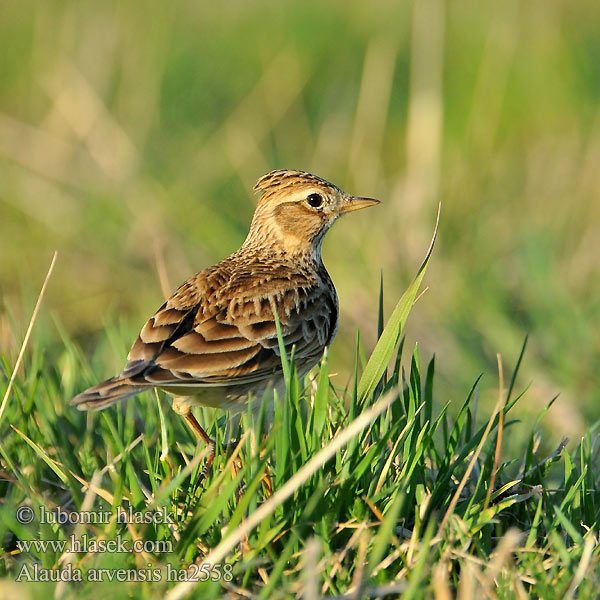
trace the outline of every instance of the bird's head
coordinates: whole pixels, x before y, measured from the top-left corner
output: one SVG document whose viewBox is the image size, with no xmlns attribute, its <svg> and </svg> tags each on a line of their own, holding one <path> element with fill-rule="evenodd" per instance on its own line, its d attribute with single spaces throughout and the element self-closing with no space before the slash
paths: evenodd
<svg viewBox="0 0 600 600">
<path fill-rule="evenodd" d="M 321 244 L 325 234 L 337 218 L 347 213 L 377 204 L 378 200 L 349 195 L 336 186 L 321 178 L 306 172 L 293 170 L 275 170 L 260 178 L 253 189 L 261 193 L 246 243 L 254 243 L 269 247 L 277 246 L 289 253 L 314 253 L 320 257 Z"/>
</svg>

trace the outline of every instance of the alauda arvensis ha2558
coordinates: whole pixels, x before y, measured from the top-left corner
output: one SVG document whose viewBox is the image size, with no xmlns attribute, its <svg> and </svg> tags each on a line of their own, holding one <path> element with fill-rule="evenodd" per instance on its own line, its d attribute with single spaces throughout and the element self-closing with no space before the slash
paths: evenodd
<svg viewBox="0 0 600 600">
<path fill-rule="evenodd" d="M 211 447 L 205 473 L 214 456 L 214 444 L 190 411 L 196 405 L 228 409 L 243 407 L 250 393 L 260 399 L 269 387 L 278 388 L 280 399 L 284 388 L 283 375 L 274 314 L 278 316 L 287 353 L 295 346 L 295 359 L 299 376 L 303 376 L 319 361 L 325 347 L 331 344 L 338 328 L 338 303 L 335 288 L 322 262 L 321 249 L 324 236 L 338 216 L 379 203 L 374 199 L 351 196 L 332 184 L 312 174 L 293 170 L 276 170 L 261 177 L 254 188 L 261 194 L 247 238 L 239 250 L 215 265 L 194 275 L 179 287 L 162 307 L 144 325 L 128 356 L 128 361 L 122 373 L 77 395 L 70 403 L 83 410 L 99 410 L 156 386 L 173 396 L 173 409 L 185 417 L 195 434 Z"/>
</svg>

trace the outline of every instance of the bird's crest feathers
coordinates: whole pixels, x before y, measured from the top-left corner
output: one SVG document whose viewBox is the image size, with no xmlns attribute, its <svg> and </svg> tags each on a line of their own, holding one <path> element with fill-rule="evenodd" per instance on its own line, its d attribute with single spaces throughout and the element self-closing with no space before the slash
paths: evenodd
<svg viewBox="0 0 600 600">
<path fill-rule="evenodd" d="M 309 186 L 316 186 L 333 190 L 342 191 L 333 184 L 317 176 L 307 172 L 299 170 L 275 170 L 266 174 L 259 179 L 254 187 L 254 191 L 261 192 L 263 196 L 269 195 L 283 191 L 293 186 L 297 187 L 302 184 Z"/>
</svg>

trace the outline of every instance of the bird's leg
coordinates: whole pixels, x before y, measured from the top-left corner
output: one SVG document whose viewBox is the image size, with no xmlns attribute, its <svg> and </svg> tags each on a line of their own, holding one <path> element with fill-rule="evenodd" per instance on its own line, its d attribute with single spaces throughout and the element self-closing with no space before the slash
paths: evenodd
<svg viewBox="0 0 600 600">
<path fill-rule="evenodd" d="M 176 413 L 182 415 L 192 430 L 197 439 L 201 440 L 206 444 L 209 449 L 209 454 L 205 464 L 199 477 L 195 484 L 195 488 L 205 479 L 216 454 L 216 443 L 212 440 L 199 423 L 193 414 L 190 405 L 183 399 L 173 398 L 173 408 Z"/>
<path fill-rule="evenodd" d="M 224 444 L 223 448 L 225 452 L 229 452 L 233 453 L 236 449 L 238 445 L 238 442 L 236 438 L 232 437 L 235 430 L 239 428 L 240 414 L 235 414 L 230 417 L 227 425 L 227 429 L 228 435 L 227 434 L 228 441 Z"/>
<path fill-rule="evenodd" d="M 216 454 L 216 443 L 211 439 L 198 422 L 191 411 L 184 416 L 197 438 L 203 440 L 209 448 L 209 454 L 201 473 L 196 483 L 196 486 L 204 480 L 207 476 L 211 465 Z"/>
</svg>

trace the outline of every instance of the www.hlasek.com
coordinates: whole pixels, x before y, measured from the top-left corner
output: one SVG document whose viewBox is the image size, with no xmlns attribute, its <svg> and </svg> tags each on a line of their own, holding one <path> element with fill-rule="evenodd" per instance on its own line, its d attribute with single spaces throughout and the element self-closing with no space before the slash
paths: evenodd
<svg viewBox="0 0 600 600">
<path fill-rule="evenodd" d="M 59 553 L 140 553 L 144 552 L 161 554 L 173 552 L 172 540 L 145 540 L 139 539 L 131 541 L 118 535 L 112 540 L 91 538 L 84 534 L 79 537 L 72 535 L 66 540 L 44 540 L 40 539 L 28 540 L 16 540 L 17 549 L 22 553 L 27 553 L 31 552 L 40 553 L 52 552 Z"/>
</svg>

